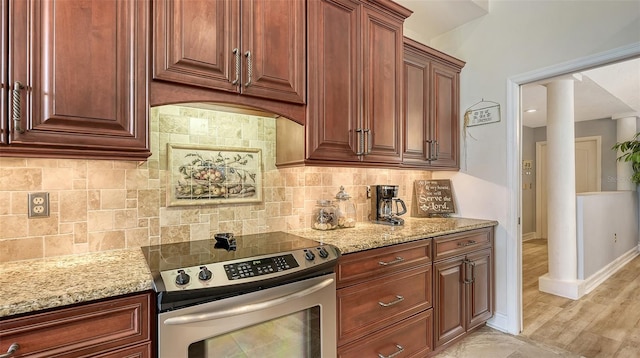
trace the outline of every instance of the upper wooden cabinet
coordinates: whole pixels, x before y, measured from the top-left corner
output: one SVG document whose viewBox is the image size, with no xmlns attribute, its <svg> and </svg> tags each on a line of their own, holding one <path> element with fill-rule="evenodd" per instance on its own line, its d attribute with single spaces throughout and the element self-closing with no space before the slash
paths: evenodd
<svg viewBox="0 0 640 358">
<path fill-rule="evenodd" d="M 7 143 L 8 139 L 7 132 L 8 134 L 8 126 L 7 117 L 8 113 L 7 104 L 8 87 L 7 74 L 7 45 L 8 23 L 8 0 L 0 0 L 0 44 L 2 47 L 2 56 L 0 56 L 0 89 L 1 87 L 0 96 L 0 149 L 2 145 Z"/>
<path fill-rule="evenodd" d="M 416 167 L 426 167 L 432 169 L 459 169 L 459 75 L 464 62 L 430 48 L 410 39 L 404 38 L 404 75 L 403 160 L 403 166 Z"/>
<path fill-rule="evenodd" d="M 159 0 L 154 2 L 154 21 L 153 40 L 154 54 L 153 79 L 220 90 L 276 100 L 302 104 L 306 101 L 305 54 L 305 1 L 275 0 Z"/>
<path fill-rule="evenodd" d="M 402 85 L 402 27 L 405 18 L 410 15 L 410 11 L 390 1 L 310 0 L 308 4 L 308 52 L 309 74 L 308 78 L 309 94 L 306 134 L 306 152 L 304 160 L 311 163 L 360 162 L 391 164 L 401 162 L 401 145 Z"/>
<path fill-rule="evenodd" d="M 3 121 L 2 141 L 9 144 L 0 147 L 2 156 L 68 157 L 143 160 L 150 155 L 147 136 L 148 106 L 148 86 L 149 2 L 134 0 L 112 1 L 56 1 L 10 0 L 7 17 L 9 32 L 7 47 L 2 49 L 8 56 L 8 81 L 2 83 L 9 88 L 8 120 Z"/>
</svg>

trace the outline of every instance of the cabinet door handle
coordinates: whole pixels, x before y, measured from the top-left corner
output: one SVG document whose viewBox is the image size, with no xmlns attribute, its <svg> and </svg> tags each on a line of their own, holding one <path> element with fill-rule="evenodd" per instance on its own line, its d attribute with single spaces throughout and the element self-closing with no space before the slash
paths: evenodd
<svg viewBox="0 0 640 358">
<path fill-rule="evenodd" d="M 438 160 L 439 158 L 439 143 L 436 139 L 435 142 L 435 158 L 433 159 Z"/>
<path fill-rule="evenodd" d="M 387 262 L 381 261 L 377 262 L 382 266 L 386 266 L 396 264 L 401 262 L 404 261 L 404 258 L 397 256 L 394 260 Z"/>
<path fill-rule="evenodd" d="M 465 242 L 458 242 L 457 245 L 458 247 L 462 247 L 469 246 L 477 243 L 476 242 L 475 240 L 469 240 Z"/>
<path fill-rule="evenodd" d="M 425 140 L 425 142 L 427 145 L 427 154 L 426 159 L 429 161 L 433 160 L 432 159 L 432 140 Z"/>
<path fill-rule="evenodd" d="M 249 87 L 251 85 L 252 79 L 252 66 L 251 53 L 250 51 L 246 51 L 245 54 L 246 59 L 247 57 L 247 68 L 248 78 L 246 84 L 245 82 L 245 87 Z"/>
<path fill-rule="evenodd" d="M 0 358 L 6 358 L 10 357 L 15 353 L 16 353 L 20 346 L 18 343 L 12 343 L 9 347 L 6 353 L 2 354 L 0 354 Z"/>
<path fill-rule="evenodd" d="M 396 295 L 396 299 L 395 300 L 388 303 L 380 302 L 380 301 L 378 302 L 380 306 L 385 307 L 389 307 L 397 304 L 403 301 L 404 301 L 404 297 L 400 295 Z"/>
<path fill-rule="evenodd" d="M 358 150 L 355 154 L 358 156 L 364 155 L 365 154 L 364 149 L 364 138 L 363 129 L 356 129 L 355 131 L 358 135 L 358 140 L 357 147 L 358 145 Z"/>
<path fill-rule="evenodd" d="M 233 85 L 237 85 L 239 81 L 240 69 L 240 52 L 238 48 L 234 48 L 232 52 L 234 54 L 235 62 L 235 78 L 232 82 Z"/>
<path fill-rule="evenodd" d="M 465 269 L 465 276 L 463 280 L 464 284 L 470 284 L 474 282 L 475 278 L 475 263 L 466 258 L 463 261 L 463 262 L 465 266 L 464 271 Z M 471 280 L 467 279 L 468 275 L 467 276 L 468 266 L 471 266 Z"/>
<path fill-rule="evenodd" d="M 24 89 L 24 86 L 17 80 L 14 84 L 12 91 L 12 119 L 14 123 L 14 127 L 16 131 L 20 133 L 24 133 L 25 131 L 21 126 L 21 94 L 20 90 Z"/>
<path fill-rule="evenodd" d="M 381 358 L 391 358 L 396 357 L 396 356 L 404 351 L 404 347 L 398 344 L 396 344 L 397 351 L 387 356 L 384 355 L 380 353 L 378 353 L 378 357 Z"/>
<path fill-rule="evenodd" d="M 364 154 L 366 155 L 371 154 L 372 148 L 372 137 L 371 130 L 369 129 L 365 129 L 364 132 L 365 133 L 367 134 L 367 150 Z"/>
</svg>

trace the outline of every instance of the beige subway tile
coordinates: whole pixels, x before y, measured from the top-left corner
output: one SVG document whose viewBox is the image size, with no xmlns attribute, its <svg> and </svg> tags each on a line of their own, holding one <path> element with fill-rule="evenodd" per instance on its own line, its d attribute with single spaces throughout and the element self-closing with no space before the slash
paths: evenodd
<svg viewBox="0 0 640 358">
<path fill-rule="evenodd" d="M 26 167 L 27 162 L 26 158 L 16 158 L 4 157 L 0 157 L 0 168 L 5 167 L 3 168 L 18 167 Z"/>
<path fill-rule="evenodd" d="M 74 223 L 60 223 L 58 227 L 59 234 L 73 234 L 75 226 Z"/>
<path fill-rule="evenodd" d="M 141 218 L 143 219 L 138 219 L 138 225 L 136 225 L 140 228 L 148 228 L 149 226 L 149 220 L 151 219 Z"/>
<path fill-rule="evenodd" d="M 113 230 L 114 226 L 114 211 L 89 211 L 87 215 L 87 229 L 89 233 L 104 231 Z"/>
<path fill-rule="evenodd" d="M 13 192 L 9 194 L 11 198 L 10 203 L 11 203 L 10 208 L 11 213 L 15 215 L 21 215 L 28 214 L 28 192 Z M 9 201 L 7 201 L 7 209 L 9 209 L 9 205 Z M 8 195 L 8 192 L 4 192 Z M 1 207 L 0 211 L 2 211 Z"/>
<path fill-rule="evenodd" d="M 241 221 L 220 221 L 218 225 L 218 232 L 229 232 L 233 233 L 237 235 L 242 235 L 244 234 L 243 230 L 243 226 Z"/>
<path fill-rule="evenodd" d="M 283 187 L 272 188 L 272 200 L 280 202 L 285 200 L 285 188 Z"/>
<path fill-rule="evenodd" d="M 31 236 L 56 235 L 59 233 L 58 229 L 59 221 L 57 215 L 52 215 L 49 217 L 42 217 L 32 218 L 28 220 L 28 235 Z"/>
<path fill-rule="evenodd" d="M 161 244 L 181 242 L 189 241 L 190 229 L 190 225 L 180 225 L 174 226 L 161 227 L 160 240 Z"/>
<path fill-rule="evenodd" d="M 88 190 L 87 193 L 87 209 L 90 210 L 99 210 L 101 207 L 101 195 L 100 190 Z"/>
<path fill-rule="evenodd" d="M 133 229 L 129 229 L 125 231 L 126 243 L 126 248 L 132 248 L 146 246 L 150 244 L 149 236 L 149 232 L 148 228 L 135 228 Z"/>
<path fill-rule="evenodd" d="M 74 253 L 74 240 L 72 234 L 63 234 L 65 235 L 45 236 L 44 239 L 44 257 L 50 257 L 66 255 L 70 255 Z"/>
<path fill-rule="evenodd" d="M 190 236 L 189 240 L 192 241 L 201 240 L 205 240 L 210 239 L 210 227 L 208 223 L 195 223 L 197 224 L 193 224 L 189 225 L 190 229 Z"/>
<path fill-rule="evenodd" d="M 64 222 L 87 221 L 87 210 L 89 209 L 87 197 L 87 191 L 79 190 L 72 190 L 68 191 L 63 191 L 59 192 L 60 221 Z M 93 192 L 89 192 L 90 196 Z"/>
<path fill-rule="evenodd" d="M 102 171 L 111 170 L 114 168 L 114 161 L 108 160 L 88 160 L 87 163 L 87 170 L 89 174 L 92 172 L 98 172 Z"/>
<path fill-rule="evenodd" d="M 281 202 L 279 206 L 280 206 L 280 215 L 284 216 L 288 216 L 293 214 L 293 207 L 291 202 Z"/>
<path fill-rule="evenodd" d="M 75 179 L 73 180 L 73 184 L 72 186 L 74 190 L 82 190 L 82 189 L 86 190 L 87 188 L 87 183 L 86 179 Z"/>
<path fill-rule="evenodd" d="M 44 167 L 42 170 L 42 189 L 46 191 L 47 190 L 68 190 L 73 189 L 73 183 L 74 179 L 73 175 L 73 171 L 66 168 L 51 168 Z"/>
<path fill-rule="evenodd" d="M 102 232 L 90 232 L 88 237 L 89 251 L 93 252 L 120 249 L 126 248 L 125 241 L 125 236 L 124 231 L 104 231 Z"/>
<path fill-rule="evenodd" d="M 181 217 L 182 213 L 181 210 L 174 208 L 170 208 L 162 207 L 159 211 L 159 220 L 160 218 L 159 225 L 162 226 L 171 226 L 180 225 L 181 221 Z"/>
<path fill-rule="evenodd" d="M 125 189 L 125 169 L 113 169 L 111 170 L 89 170 L 87 180 L 89 189 Z"/>
<path fill-rule="evenodd" d="M 319 173 L 305 173 L 305 186 L 318 186 L 322 185 L 322 175 Z"/>
<path fill-rule="evenodd" d="M 48 168 L 46 167 L 53 168 L 58 167 L 58 162 L 56 159 L 34 158 L 28 158 L 27 161 L 27 167 L 29 167 Z"/>
<path fill-rule="evenodd" d="M 19 196 L 19 197 L 24 199 L 25 204 L 27 200 L 25 194 L 19 195 L 19 193 L 13 193 L 5 191 L 0 191 L 0 215 L 7 215 L 11 213 L 12 212 L 13 204 L 11 197 L 14 195 Z M 20 199 L 15 199 L 18 200 Z"/>
<path fill-rule="evenodd" d="M 138 217 L 155 217 L 159 215 L 159 203 L 160 191 L 155 189 L 151 189 L 147 190 L 138 190 Z"/>
<path fill-rule="evenodd" d="M 129 190 L 147 189 L 149 180 L 149 170 L 139 169 L 130 169 L 126 171 L 126 188 Z"/>
<path fill-rule="evenodd" d="M 159 236 L 160 234 L 160 218 L 155 217 L 157 218 L 150 218 L 149 221 L 149 234 L 152 236 Z"/>
<path fill-rule="evenodd" d="M 31 238 L 26 238 L 10 240 L 5 240 L 0 242 L 0 263 L 7 262 L 31 259 L 39 258 L 43 257 L 43 237 L 29 237 Z"/>
<path fill-rule="evenodd" d="M 200 211 L 197 209 L 185 209 L 187 210 L 182 210 L 180 214 L 180 224 L 188 224 L 199 223 L 200 221 Z"/>
<path fill-rule="evenodd" d="M 101 209 L 105 210 L 106 209 L 124 209 L 126 205 L 125 200 L 126 202 L 126 190 L 122 189 L 106 189 L 101 191 Z"/>
<path fill-rule="evenodd" d="M 234 212 L 234 216 L 235 220 L 243 220 L 250 219 L 251 217 L 251 208 L 247 206 L 237 206 L 233 208 Z"/>
<path fill-rule="evenodd" d="M 42 168 L 0 168 L 0 188 L 4 191 L 26 190 L 33 191 L 42 189 Z"/>
<path fill-rule="evenodd" d="M 114 229 L 120 229 L 133 228 L 137 227 L 138 221 L 137 214 L 137 210 L 133 209 L 129 209 L 125 210 L 114 210 Z"/>
<path fill-rule="evenodd" d="M 131 209 L 137 208 L 137 199 L 126 199 L 125 206 L 126 208 Z"/>
<path fill-rule="evenodd" d="M 87 223 L 85 222 L 77 222 L 79 223 L 74 223 L 74 243 L 77 244 L 86 243 L 88 242 Z"/>
<path fill-rule="evenodd" d="M 228 207 L 221 207 L 219 210 L 219 221 L 231 221 L 235 220 L 235 212 L 232 208 Z"/>
<path fill-rule="evenodd" d="M 273 202 L 269 203 L 265 203 L 265 210 L 267 217 L 273 218 L 274 217 L 280 216 L 280 207 L 279 203 Z"/>
<path fill-rule="evenodd" d="M 22 215 L 8 215 L 0 216 L 0 239 L 18 238 L 22 238 L 27 236 L 28 228 L 27 214 Z"/>
<path fill-rule="evenodd" d="M 250 220 L 245 220 L 242 222 L 243 226 L 243 235 L 247 235 L 259 233 L 259 226 L 258 219 L 248 219 Z"/>
</svg>

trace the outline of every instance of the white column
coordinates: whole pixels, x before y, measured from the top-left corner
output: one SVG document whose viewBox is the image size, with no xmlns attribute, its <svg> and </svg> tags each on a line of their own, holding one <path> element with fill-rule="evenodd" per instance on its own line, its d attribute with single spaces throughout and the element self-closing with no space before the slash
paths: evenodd
<svg viewBox="0 0 640 358">
<path fill-rule="evenodd" d="M 632 139 L 638 131 L 637 124 L 637 115 L 627 115 L 625 116 L 615 116 L 611 118 L 616 120 L 617 134 L 616 142 L 618 143 Z M 628 190 L 635 191 L 637 186 L 629 179 L 632 177 L 633 173 L 632 167 L 630 162 L 618 161 L 616 162 L 617 168 L 617 191 L 623 191 Z M 617 156 L 621 155 L 621 151 L 618 151 Z"/>
<path fill-rule="evenodd" d="M 544 292 L 575 299 L 581 296 L 577 279 L 577 251 L 576 216 L 575 159 L 574 101 L 574 79 L 560 79 L 546 84 L 547 90 L 547 201 L 548 233 L 548 274 L 539 278 L 539 289 Z"/>
</svg>

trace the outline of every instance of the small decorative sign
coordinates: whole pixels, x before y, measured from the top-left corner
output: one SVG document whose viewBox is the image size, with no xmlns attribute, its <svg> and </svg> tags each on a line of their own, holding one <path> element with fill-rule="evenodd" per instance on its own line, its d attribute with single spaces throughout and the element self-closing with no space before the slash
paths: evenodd
<svg viewBox="0 0 640 358">
<path fill-rule="evenodd" d="M 465 113 L 465 124 L 467 127 L 492 123 L 500 121 L 500 105 L 494 102 L 484 100 L 469 108 Z M 479 105 L 480 108 L 472 108 Z"/>
<path fill-rule="evenodd" d="M 455 213 L 455 207 L 452 189 L 451 181 L 447 179 L 442 180 L 416 180 L 414 183 L 414 192 L 415 196 L 414 201 L 415 202 L 413 216 L 422 217 L 437 216 L 443 214 Z"/>
</svg>

